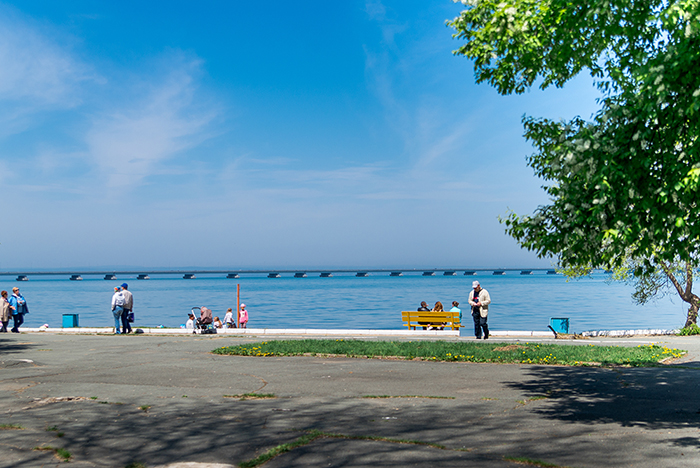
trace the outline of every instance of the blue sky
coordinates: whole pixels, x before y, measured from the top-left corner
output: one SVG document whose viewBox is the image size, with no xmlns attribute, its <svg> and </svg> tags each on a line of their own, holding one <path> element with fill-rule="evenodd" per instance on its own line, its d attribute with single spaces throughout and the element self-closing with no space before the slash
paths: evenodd
<svg viewBox="0 0 700 468">
<path fill-rule="evenodd" d="M 521 96 L 499 96 L 490 86 L 474 84 L 471 62 L 451 54 L 459 45 L 444 22 L 458 14 L 461 6 L 448 0 L 256 2 L 229 1 L 111 2 L 37 0 L 0 3 L 0 187 L 5 214 L 0 245 L 0 268 L 145 267 L 283 268 L 346 267 L 454 268 L 550 266 L 550 262 L 520 249 L 496 220 L 510 209 L 525 215 L 547 201 L 524 159 L 532 150 L 522 137 L 521 118 L 524 114 L 554 118 L 591 117 L 597 95 L 589 77 L 578 78 L 563 89 L 529 92 Z"/>
</svg>

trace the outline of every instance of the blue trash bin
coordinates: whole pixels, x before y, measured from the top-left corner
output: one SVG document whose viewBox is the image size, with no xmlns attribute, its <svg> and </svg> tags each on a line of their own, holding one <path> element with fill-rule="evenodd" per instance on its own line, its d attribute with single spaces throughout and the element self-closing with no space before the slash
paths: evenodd
<svg viewBox="0 0 700 468">
<path fill-rule="evenodd" d="M 550 325 L 556 333 L 569 334 L 569 318 L 550 318 Z"/>
<path fill-rule="evenodd" d="M 62 328 L 74 328 L 79 327 L 78 322 L 79 324 L 79 314 L 63 314 L 62 319 Z"/>
</svg>

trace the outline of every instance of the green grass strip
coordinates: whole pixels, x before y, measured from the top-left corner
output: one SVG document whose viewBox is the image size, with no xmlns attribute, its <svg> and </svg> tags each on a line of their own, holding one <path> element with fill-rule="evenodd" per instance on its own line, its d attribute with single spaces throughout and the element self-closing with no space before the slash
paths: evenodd
<svg viewBox="0 0 700 468">
<path fill-rule="evenodd" d="M 48 446 L 44 446 L 40 447 L 34 447 L 33 450 L 42 451 L 54 451 L 55 455 L 62 459 L 66 462 L 68 462 L 72 456 L 69 451 L 63 448 L 60 448 Z"/>
<path fill-rule="evenodd" d="M 211 352 L 216 354 L 264 357 L 277 356 L 310 356 L 327 357 L 331 356 L 438 361 L 448 361 L 486 363 L 507 363 L 582 366 L 631 366 L 636 367 L 655 366 L 665 359 L 682 357 L 685 351 L 652 344 L 633 347 L 615 346 L 601 346 L 574 344 L 569 345 L 536 343 L 460 342 L 430 341 L 381 341 L 310 339 L 303 340 L 290 340 L 268 341 L 243 345 L 217 348 Z"/>
<path fill-rule="evenodd" d="M 434 399 L 454 399 L 457 397 L 447 396 L 434 396 L 412 395 L 395 395 L 397 396 L 391 395 L 364 395 L 360 398 L 373 399 L 378 399 L 401 398 L 411 398 Z"/>
<path fill-rule="evenodd" d="M 0 430 L 24 430 L 24 427 L 20 426 L 22 425 L 12 424 L 0 424 Z"/>
<path fill-rule="evenodd" d="M 254 459 L 248 461 L 242 462 L 238 465 L 241 468 L 253 468 L 258 466 L 281 454 L 289 451 L 297 447 L 309 444 L 311 442 L 322 436 L 321 431 L 311 431 L 311 432 L 300 437 L 294 441 L 289 443 L 279 445 L 262 454 Z"/>
<path fill-rule="evenodd" d="M 402 444 L 407 444 L 425 446 L 442 450 L 469 451 L 465 449 L 450 449 L 443 445 L 421 441 L 405 439 L 397 439 L 378 436 L 357 436 L 333 433 L 328 433 L 316 430 L 313 430 L 292 442 L 276 446 L 263 454 L 251 460 L 239 463 L 239 468 L 253 468 L 258 466 L 281 454 L 301 446 L 306 445 L 319 438 L 330 438 L 350 440 L 364 440 Z"/>
<path fill-rule="evenodd" d="M 415 440 L 405 439 L 397 439 L 378 436 L 356 436 L 333 433 L 320 432 L 321 437 L 333 438 L 351 440 L 365 440 L 385 442 L 401 444 L 405 444 L 426 446 L 442 450 L 449 450 L 446 446 L 438 444 Z"/>
<path fill-rule="evenodd" d="M 567 468 L 567 467 L 550 463 L 545 462 L 538 460 L 531 459 L 524 457 L 503 457 L 504 460 L 520 464 L 524 464 L 541 468 Z"/>
<path fill-rule="evenodd" d="M 379 436 L 363 435 L 352 435 L 333 433 L 328 433 L 316 430 L 312 430 L 292 442 L 279 445 L 269 450 L 263 454 L 251 460 L 239 463 L 239 468 L 254 468 L 263 464 L 277 456 L 298 447 L 306 445 L 320 438 L 329 438 L 349 440 L 363 440 L 401 444 L 406 444 L 424 446 L 441 450 L 468 452 L 471 449 L 452 449 L 440 444 L 408 439 L 398 439 Z M 568 468 L 568 467 L 523 457 L 511 457 L 505 456 L 503 460 L 519 464 L 523 464 L 543 468 Z"/>
<path fill-rule="evenodd" d="M 250 399 L 272 399 L 277 398 L 275 394 L 267 393 L 259 393 L 251 392 L 253 393 L 248 393 L 232 395 L 223 395 L 224 398 L 236 398 L 243 401 Z"/>
</svg>

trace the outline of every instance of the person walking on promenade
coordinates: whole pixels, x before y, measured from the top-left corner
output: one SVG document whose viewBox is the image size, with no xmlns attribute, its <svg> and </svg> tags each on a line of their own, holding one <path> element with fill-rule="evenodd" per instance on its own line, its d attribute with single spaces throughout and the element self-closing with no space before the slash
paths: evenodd
<svg viewBox="0 0 700 468">
<path fill-rule="evenodd" d="M 469 303 L 472 308 L 472 315 L 474 322 L 474 330 L 476 339 L 481 339 L 483 329 L 484 339 L 488 339 L 489 333 L 487 322 L 489 305 L 492 302 L 490 296 L 487 290 L 483 289 L 478 281 L 473 281 L 473 290 L 469 296 Z"/>
<path fill-rule="evenodd" d="M 24 315 L 29 313 L 28 307 L 25 298 L 21 294 L 18 287 L 13 287 L 13 295 L 9 299 L 9 303 L 13 320 L 13 328 L 10 330 L 14 333 L 20 333 L 19 328 L 24 322 Z"/>
<path fill-rule="evenodd" d="M 128 289 L 128 284 L 124 282 L 121 286 L 122 293 L 124 297 L 124 303 L 122 317 L 122 333 L 128 334 L 132 332 L 132 328 L 129 319 L 129 314 L 131 314 L 133 310 L 133 295 Z"/>
<path fill-rule="evenodd" d="M 245 310 L 246 305 L 241 303 L 240 308 L 241 306 L 240 315 L 240 328 L 247 328 L 248 317 L 248 313 L 246 309 Z"/>
<path fill-rule="evenodd" d="M 111 309 L 113 313 L 115 324 L 115 334 L 121 334 L 120 329 L 120 325 L 121 320 L 124 310 L 124 296 L 122 292 L 120 287 L 115 287 L 114 292 L 111 303 Z"/>
<path fill-rule="evenodd" d="M 4 333 L 7 332 L 7 328 L 11 314 L 10 306 L 8 300 L 8 292 L 4 290 L 0 294 L 0 320 L 2 324 L 0 331 Z"/>
</svg>

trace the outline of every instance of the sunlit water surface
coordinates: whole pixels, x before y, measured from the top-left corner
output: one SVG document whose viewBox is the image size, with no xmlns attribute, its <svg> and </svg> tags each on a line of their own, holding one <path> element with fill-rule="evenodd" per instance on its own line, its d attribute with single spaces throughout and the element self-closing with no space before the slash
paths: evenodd
<svg viewBox="0 0 700 468">
<path fill-rule="evenodd" d="M 113 322 L 110 306 L 113 287 L 126 281 L 135 298 L 136 325 L 143 327 L 156 326 L 177 327 L 184 323 L 192 306 L 206 306 L 223 319 L 226 309 L 236 305 L 236 285 L 240 283 L 241 301 L 246 304 L 250 315 L 249 328 L 402 329 L 401 310 L 416 310 L 422 300 L 432 305 L 439 300 L 449 309 L 451 302 L 456 299 L 468 314 L 467 298 L 473 280 L 477 278 L 490 293 L 492 300 L 489 317 L 490 328 L 494 330 L 546 330 L 550 317 L 569 317 L 572 331 L 603 329 L 675 328 L 683 325 L 687 308 L 678 298 L 668 297 L 644 306 L 635 305 L 630 296 L 632 288 L 624 284 L 607 282 L 607 275 L 601 272 L 589 278 L 567 282 L 564 277 L 537 272 L 531 276 L 509 273 L 505 275 L 453 276 L 422 277 L 420 273 L 394 277 L 379 273 L 366 277 L 337 274 L 329 278 L 311 277 L 303 278 L 283 277 L 279 278 L 251 275 L 237 279 L 228 279 L 220 275 L 200 275 L 195 279 L 184 279 L 180 276 L 156 276 L 149 280 L 137 280 L 133 277 L 121 277 L 115 281 L 107 281 L 99 277 L 87 276 L 81 281 L 69 281 L 68 276 L 56 277 L 33 276 L 26 283 L 3 277 L 1 288 L 10 291 L 13 286 L 19 286 L 30 307 L 25 325 L 35 327 L 47 323 L 53 327 L 61 326 L 63 314 L 78 313 L 80 326 L 110 326 Z"/>
</svg>

